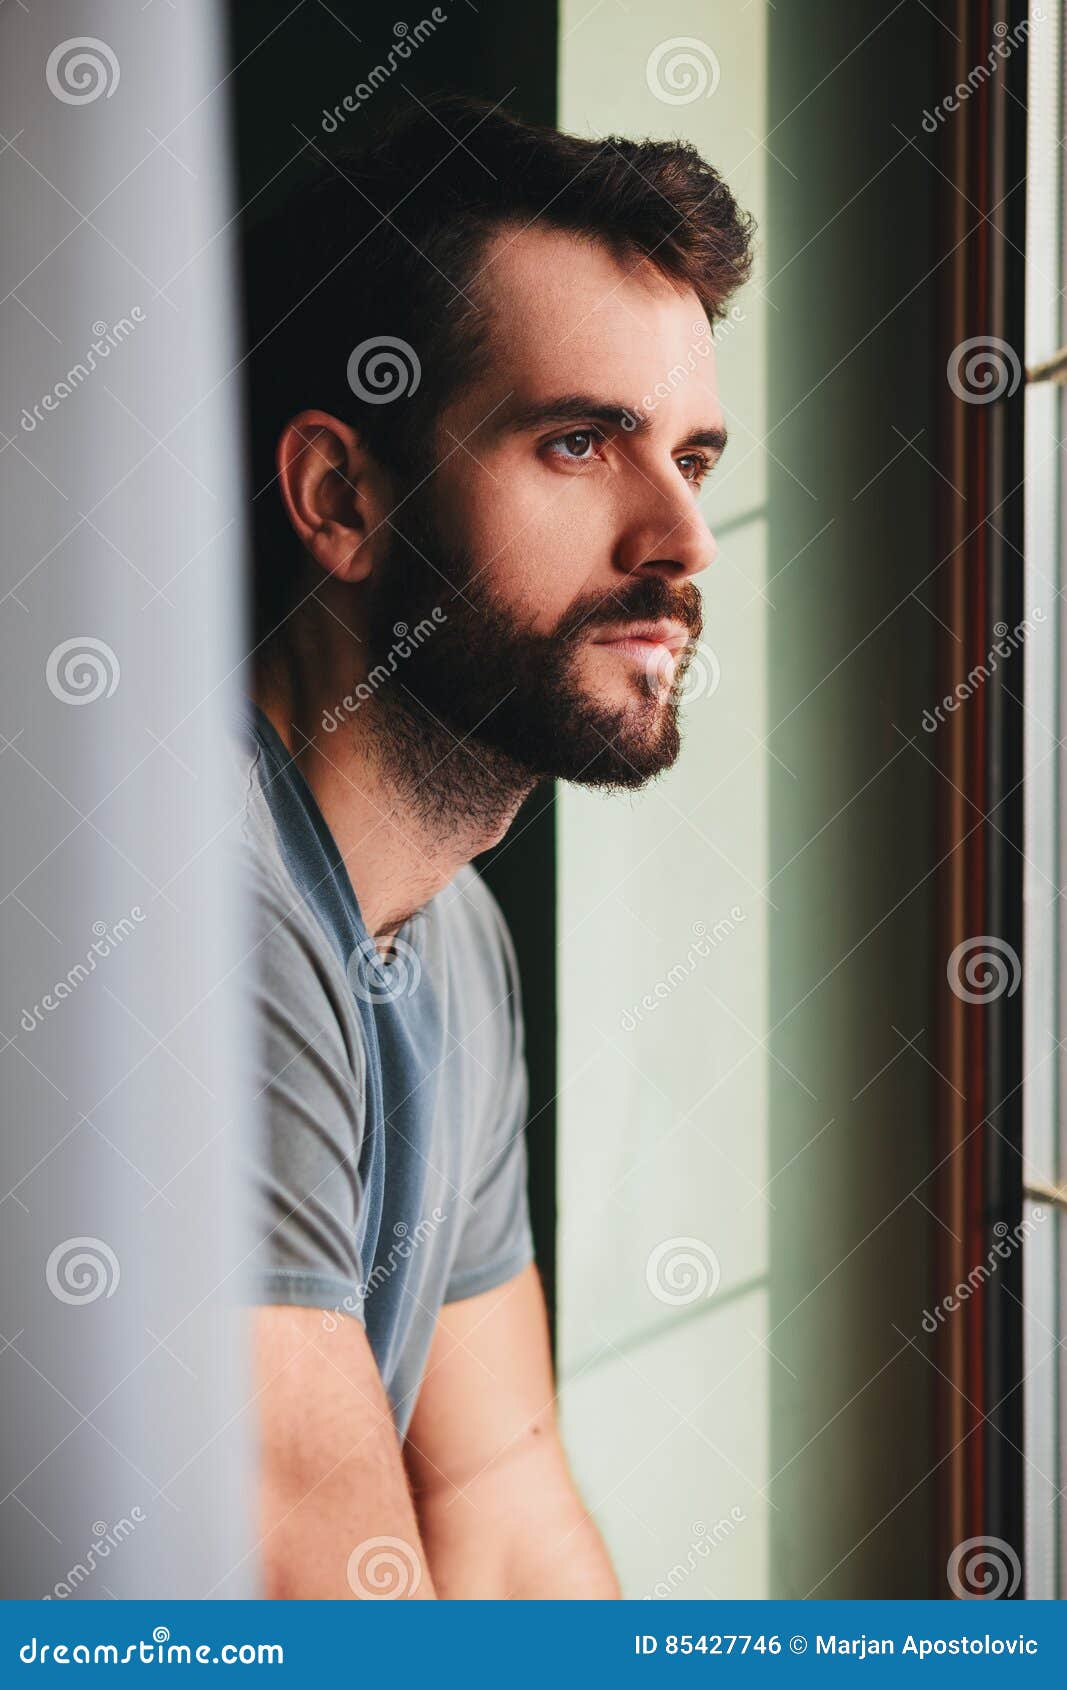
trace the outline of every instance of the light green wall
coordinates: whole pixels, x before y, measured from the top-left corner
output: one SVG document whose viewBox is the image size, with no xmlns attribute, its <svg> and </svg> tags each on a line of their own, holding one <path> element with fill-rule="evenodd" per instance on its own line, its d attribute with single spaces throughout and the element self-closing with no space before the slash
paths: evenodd
<svg viewBox="0 0 1067 1690">
<path fill-rule="evenodd" d="M 596 1507 L 630 1596 L 645 1595 L 666 1580 L 679 1597 L 763 1595 L 769 1577 L 769 1355 L 760 1346 L 769 1324 L 768 1149 L 767 976 L 768 760 L 759 743 L 767 728 L 767 465 L 757 442 L 766 429 L 766 318 L 757 278 L 736 299 L 738 313 L 715 350 L 730 448 L 706 495 L 719 545 L 718 561 L 702 579 L 706 633 L 693 670 L 702 691 L 686 709 L 684 755 L 668 776 L 634 799 L 608 799 L 563 788 L 559 801 L 561 1084 L 559 1158 L 559 1321 L 565 1428 L 587 1499 Z M 767 127 L 764 5 L 739 9 L 729 29 L 715 28 L 714 8 L 686 5 L 588 9 L 579 2 L 563 6 L 560 123 L 585 132 L 687 136 L 723 172 L 741 203 L 763 223 L 767 162 L 753 138 Z M 714 93 L 685 104 L 664 104 L 648 88 L 648 56 L 676 35 L 712 41 L 719 74 Z M 650 1291 L 646 1270 L 653 1250 L 679 1237 L 696 1239 L 698 1267 L 710 1249 L 722 1276 L 713 1297 L 666 1304 Z M 711 57 L 695 48 L 694 75 L 715 79 Z M 648 993 L 658 1007 L 627 1017 Z"/>
<path fill-rule="evenodd" d="M 915 1335 L 926 1297 L 926 1213 L 910 1194 L 929 1165 L 930 1069 L 892 1030 L 928 1031 L 932 772 L 892 727 L 913 735 L 931 690 L 934 620 L 907 593 L 930 570 L 929 475 L 916 457 L 859 492 L 900 447 L 892 422 L 912 433 L 929 422 L 929 288 L 894 316 L 894 305 L 923 274 L 932 182 L 923 160 L 875 174 L 904 145 L 891 126 L 925 107 L 929 26 L 909 19 L 836 68 L 882 13 L 871 5 L 588 4 L 563 0 L 560 125 L 583 132 L 687 136 L 719 168 L 760 225 L 757 275 L 737 299 L 743 315 L 718 347 L 719 386 L 732 443 L 705 496 L 720 558 L 700 580 L 719 683 L 687 706 L 685 751 L 672 773 L 636 799 L 605 799 L 564 788 L 559 799 L 559 1323 L 563 1421 L 577 1476 L 604 1529 L 629 1596 L 921 1596 L 928 1584 L 929 1364 L 895 1330 Z M 709 96 L 670 105 L 649 92 L 645 66 L 661 44 L 684 36 L 719 78 Z M 717 1266 L 714 1294 L 670 1304 L 649 1290 L 647 1266 L 657 1248 L 680 1238 Z M 725 923 L 708 955 L 694 953 L 694 923 Z M 659 1005 L 633 1023 L 625 1014 L 662 983 Z M 907 188 L 909 218 L 896 221 L 896 196 Z"/>
</svg>

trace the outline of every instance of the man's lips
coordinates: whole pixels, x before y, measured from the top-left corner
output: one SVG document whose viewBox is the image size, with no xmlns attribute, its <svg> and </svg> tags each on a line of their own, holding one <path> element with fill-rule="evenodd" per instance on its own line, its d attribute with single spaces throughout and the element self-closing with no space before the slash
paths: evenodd
<svg viewBox="0 0 1067 1690">
<path fill-rule="evenodd" d="M 688 646 L 692 637 L 689 631 L 683 624 L 671 619 L 663 619 L 656 621 L 612 625 L 593 639 L 591 643 L 627 653 L 645 662 L 661 651 L 675 661 Z"/>
</svg>

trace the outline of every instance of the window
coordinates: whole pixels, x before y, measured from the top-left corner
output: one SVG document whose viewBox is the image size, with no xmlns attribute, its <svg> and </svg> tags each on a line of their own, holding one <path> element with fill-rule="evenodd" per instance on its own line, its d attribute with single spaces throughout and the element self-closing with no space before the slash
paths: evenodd
<svg viewBox="0 0 1067 1690">
<path fill-rule="evenodd" d="M 1063 1498 L 1067 1389 L 1064 1219 L 1067 1136 L 1063 1115 L 1067 911 L 1062 900 L 1064 853 L 1064 665 L 1063 607 L 1065 521 L 1062 462 L 1067 372 L 1067 314 L 1064 307 L 1064 34 L 1062 6 L 1045 6 L 1046 49 L 1030 57 L 1027 231 L 1028 278 L 1026 336 L 1026 603 L 1048 606 L 1046 626 L 1027 646 L 1025 755 L 1026 797 L 1024 1068 L 1024 1218 L 1029 1224 L 1024 1257 L 1024 1357 L 1027 1595 L 1036 1598 L 1067 1597 L 1067 1509 Z"/>
</svg>

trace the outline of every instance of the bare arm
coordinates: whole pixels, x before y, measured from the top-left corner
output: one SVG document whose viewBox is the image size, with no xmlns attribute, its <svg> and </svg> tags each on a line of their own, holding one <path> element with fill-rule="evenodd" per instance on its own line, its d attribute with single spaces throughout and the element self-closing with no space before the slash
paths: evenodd
<svg viewBox="0 0 1067 1690">
<path fill-rule="evenodd" d="M 555 1392 L 544 1299 L 536 1268 L 532 1265 L 505 1285 L 442 1309 L 404 1449 L 422 1536 L 439 1596 L 467 1598 L 617 1598 L 621 1593 L 600 1534 L 578 1495 L 559 1438 L 555 1412 Z"/>
<path fill-rule="evenodd" d="M 265 1595 L 273 1599 L 347 1599 L 388 1594 L 423 1600 L 435 1595 L 388 1401 L 364 1328 L 354 1319 L 342 1316 L 336 1330 L 326 1330 L 321 1309 L 267 1306 L 254 1310 L 254 1351 L 261 1416 L 261 1534 Z"/>
</svg>

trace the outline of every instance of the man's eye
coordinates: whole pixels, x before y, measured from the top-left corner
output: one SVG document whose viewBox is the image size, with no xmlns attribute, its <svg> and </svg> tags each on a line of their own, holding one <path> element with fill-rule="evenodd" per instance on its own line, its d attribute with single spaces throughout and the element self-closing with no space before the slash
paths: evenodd
<svg viewBox="0 0 1067 1690">
<path fill-rule="evenodd" d="M 691 453 L 675 459 L 685 479 L 694 484 L 698 485 L 710 471 L 711 466 L 707 457 L 700 453 Z"/>
<path fill-rule="evenodd" d="M 592 429 L 584 429 L 570 432 L 548 443 L 548 448 L 553 454 L 572 462 L 591 461 L 596 455 L 596 448 L 603 442 L 603 435 Z"/>
</svg>

